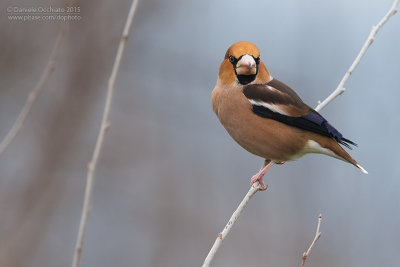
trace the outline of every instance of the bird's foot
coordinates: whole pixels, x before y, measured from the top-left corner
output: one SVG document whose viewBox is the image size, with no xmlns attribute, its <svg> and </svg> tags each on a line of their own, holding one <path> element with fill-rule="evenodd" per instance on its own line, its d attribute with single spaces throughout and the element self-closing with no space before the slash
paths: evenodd
<svg viewBox="0 0 400 267">
<path fill-rule="evenodd" d="M 262 169 L 255 175 L 251 178 L 250 184 L 252 187 L 254 183 L 258 181 L 260 185 L 259 191 L 263 191 L 267 189 L 267 187 L 264 183 L 263 181 L 263 177 L 268 169 L 273 165 L 276 163 L 272 161 L 267 162 L 269 161 L 266 160 Z"/>
<path fill-rule="evenodd" d="M 261 171 L 255 175 L 251 178 L 250 184 L 252 187 L 254 183 L 258 181 L 260 185 L 259 191 L 263 191 L 267 189 L 267 186 L 264 184 L 263 179 L 264 173 L 262 173 Z"/>
</svg>

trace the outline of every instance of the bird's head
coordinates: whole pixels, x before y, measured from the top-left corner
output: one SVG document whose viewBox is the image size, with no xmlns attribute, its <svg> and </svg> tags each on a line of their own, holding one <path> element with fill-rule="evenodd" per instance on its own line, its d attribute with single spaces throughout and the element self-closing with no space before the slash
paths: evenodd
<svg viewBox="0 0 400 267">
<path fill-rule="evenodd" d="M 260 52 L 255 44 L 245 41 L 241 41 L 232 45 L 227 51 L 223 61 L 220 66 L 219 73 L 219 82 L 223 85 L 245 85 L 253 82 L 258 83 L 265 83 L 270 80 L 270 76 L 266 67 L 260 59 Z"/>
</svg>

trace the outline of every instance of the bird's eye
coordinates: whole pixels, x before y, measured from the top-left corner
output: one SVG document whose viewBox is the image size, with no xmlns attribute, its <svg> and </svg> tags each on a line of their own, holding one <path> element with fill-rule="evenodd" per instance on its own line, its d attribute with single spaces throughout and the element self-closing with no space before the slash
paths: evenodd
<svg viewBox="0 0 400 267">
<path fill-rule="evenodd" d="M 233 56 L 229 56 L 229 60 L 232 64 L 233 63 L 236 61 L 236 58 Z"/>
<path fill-rule="evenodd" d="M 258 57 L 256 58 L 255 59 L 257 66 L 260 62 L 260 57 Z"/>
</svg>

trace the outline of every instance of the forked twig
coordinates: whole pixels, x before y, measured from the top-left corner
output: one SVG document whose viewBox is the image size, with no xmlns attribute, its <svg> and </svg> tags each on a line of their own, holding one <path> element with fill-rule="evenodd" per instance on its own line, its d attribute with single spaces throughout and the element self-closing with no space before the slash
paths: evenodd
<svg viewBox="0 0 400 267">
<path fill-rule="evenodd" d="M 322 219 L 322 215 L 320 214 L 318 218 L 318 223 L 316 233 L 314 238 L 312 242 L 307 251 L 303 253 L 301 267 L 304 267 L 306 260 L 310 253 L 312 249 L 321 236 L 320 227 Z"/>
</svg>

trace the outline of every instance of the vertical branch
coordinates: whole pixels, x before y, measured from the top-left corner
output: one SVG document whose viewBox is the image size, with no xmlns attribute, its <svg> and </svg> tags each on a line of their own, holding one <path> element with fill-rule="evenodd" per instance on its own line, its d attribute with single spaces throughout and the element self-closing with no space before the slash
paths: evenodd
<svg viewBox="0 0 400 267">
<path fill-rule="evenodd" d="M 303 253 L 301 267 L 304 267 L 306 260 L 310 253 L 312 249 L 321 236 L 320 227 L 322 219 L 322 215 L 320 214 L 318 218 L 318 223 L 316 233 L 314 238 L 312 242 L 307 251 Z"/>
<path fill-rule="evenodd" d="M 54 45 L 45 69 L 44 69 L 40 78 L 34 89 L 30 92 L 26 101 L 16 120 L 11 128 L 0 144 L 0 156 L 5 152 L 7 148 L 14 139 L 21 129 L 24 123 L 26 118 L 35 102 L 47 83 L 56 66 L 58 56 L 65 38 L 68 32 L 69 25 L 69 21 L 67 19 L 62 25 Z M 71 6 L 74 2 L 74 0 L 66 2 L 66 6 Z"/>
<path fill-rule="evenodd" d="M 319 103 L 315 110 L 319 111 L 323 108 L 338 96 L 342 94 L 345 90 L 344 86 L 350 76 L 357 66 L 361 59 L 364 55 L 368 48 L 372 43 L 376 34 L 379 30 L 397 11 L 397 7 L 399 3 L 399 0 L 394 0 L 391 8 L 390 9 L 379 22 L 376 26 L 373 26 L 371 31 L 366 41 L 362 47 L 359 53 L 335 90 L 323 101 Z M 249 190 L 245 197 L 237 209 L 232 216 L 228 223 L 223 232 L 219 234 L 217 239 L 211 249 L 204 262 L 203 267 L 209 266 L 220 246 L 223 240 L 229 232 L 235 222 L 242 211 L 247 205 L 249 200 L 258 190 L 259 186 L 257 181 Z M 318 239 L 318 237 L 309 249 L 311 251 L 312 247 Z M 317 232 L 319 232 L 319 225 L 318 226 Z M 309 251 L 306 251 L 307 255 L 308 255 Z M 320 224 L 321 217 L 319 220 L 319 224 Z M 227 228 L 228 224 L 230 226 Z"/>
<path fill-rule="evenodd" d="M 72 267 L 77 267 L 79 266 L 82 250 L 83 242 L 85 234 L 88 217 L 90 211 L 92 191 L 93 188 L 94 176 L 98 160 L 104 140 L 105 135 L 110 125 L 109 116 L 111 106 L 111 102 L 114 90 L 116 78 L 118 73 L 122 57 L 128 38 L 131 25 L 138 2 L 138 0 L 133 0 L 131 6 L 126 22 L 119 45 L 111 74 L 108 83 L 106 100 L 103 112 L 102 120 L 96 143 L 91 160 L 88 165 L 86 185 L 83 205 L 79 228 L 73 259 Z"/>
</svg>

